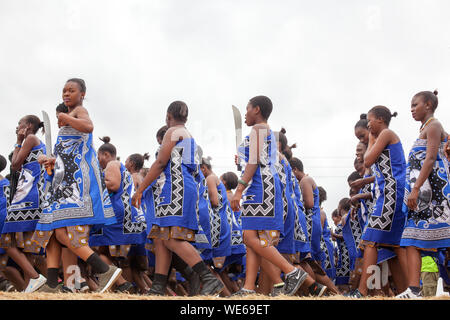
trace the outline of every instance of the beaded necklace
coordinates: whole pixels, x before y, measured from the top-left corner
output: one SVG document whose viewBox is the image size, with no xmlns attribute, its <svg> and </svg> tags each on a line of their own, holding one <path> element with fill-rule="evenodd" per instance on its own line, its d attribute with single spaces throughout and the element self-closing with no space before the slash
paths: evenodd
<svg viewBox="0 0 450 320">
<path fill-rule="evenodd" d="M 430 117 L 425 123 L 421 125 L 420 130 L 421 133 L 429 123 L 431 121 L 435 119 L 434 117 Z"/>
</svg>

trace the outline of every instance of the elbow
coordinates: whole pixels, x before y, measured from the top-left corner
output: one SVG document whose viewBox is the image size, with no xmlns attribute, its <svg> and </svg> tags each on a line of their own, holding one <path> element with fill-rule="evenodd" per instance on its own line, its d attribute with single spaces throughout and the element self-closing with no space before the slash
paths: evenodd
<svg viewBox="0 0 450 320">
<path fill-rule="evenodd" d="M 86 129 L 87 134 L 88 133 L 92 133 L 94 129 L 93 125 L 88 125 Z"/>
<path fill-rule="evenodd" d="M 304 205 L 306 209 L 310 209 L 314 207 L 314 202 L 312 201 L 305 201 Z"/>
</svg>

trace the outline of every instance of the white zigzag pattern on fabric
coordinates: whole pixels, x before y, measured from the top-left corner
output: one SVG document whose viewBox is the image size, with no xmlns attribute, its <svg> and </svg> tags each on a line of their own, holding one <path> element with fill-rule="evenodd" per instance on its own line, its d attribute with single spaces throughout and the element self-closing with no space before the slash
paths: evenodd
<svg viewBox="0 0 450 320">
<path fill-rule="evenodd" d="M 123 192 L 121 196 L 121 200 L 122 200 L 124 208 L 123 231 L 124 234 L 137 233 L 141 233 L 146 228 L 146 224 L 142 222 L 132 222 L 132 210 L 130 202 L 130 195 L 127 190 L 133 182 L 130 174 L 128 171 L 124 171 L 123 186 Z"/>
<path fill-rule="evenodd" d="M 385 183 L 383 192 L 385 200 L 383 206 L 381 216 L 377 217 L 372 214 L 369 219 L 369 227 L 375 229 L 379 229 L 385 231 L 390 231 L 392 224 L 392 220 L 394 215 L 396 204 L 396 181 L 394 177 L 393 177 L 390 159 L 390 150 L 384 150 L 380 155 L 381 161 L 379 162 L 379 166 L 380 170 L 384 177 Z"/>
<path fill-rule="evenodd" d="M 172 198 L 170 204 L 166 205 L 158 205 L 155 211 L 158 217 L 170 216 L 182 216 L 183 194 L 183 182 L 182 169 L 181 165 L 183 148 L 181 147 L 174 147 L 171 154 L 171 179 L 173 190 L 172 188 L 171 196 Z"/>
<path fill-rule="evenodd" d="M 271 176 L 270 169 L 269 167 L 261 167 L 261 176 L 263 184 L 263 188 L 264 196 L 263 204 L 245 204 L 243 212 L 244 216 L 248 217 L 251 216 L 264 216 L 264 217 L 273 215 L 274 203 L 274 198 L 275 188 L 273 180 Z"/>
<path fill-rule="evenodd" d="M 39 209 L 32 210 L 28 210 L 20 211 L 22 210 L 14 211 L 9 211 L 6 218 L 5 222 L 26 221 L 39 220 L 42 210 L 42 206 L 45 201 L 44 188 L 45 184 L 44 177 L 44 167 L 42 167 L 40 173 L 39 179 L 37 185 L 39 196 Z M 41 154 L 44 154 L 41 148 L 37 150 L 32 150 L 24 162 L 24 164 L 36 161 Z M 9 190 L 8 192 L 8 207 L 9 205 Z"/>
</svg>

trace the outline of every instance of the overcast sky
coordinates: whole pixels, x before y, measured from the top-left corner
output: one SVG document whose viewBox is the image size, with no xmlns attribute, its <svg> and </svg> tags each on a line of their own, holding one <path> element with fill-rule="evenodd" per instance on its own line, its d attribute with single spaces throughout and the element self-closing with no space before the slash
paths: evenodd
<svg viewBox="0 0 450 320">
<path fill-rule="evenodd" d="M 266 95 L 272 99 L 275 108 L 268 122 L 275 131 L 286 127 L 289 144 L 298 143 L 293 155 L 304 161 L 305 171 L 329 192 L 324 207 L 329 217 L 341 198 L 348 195 L 347 176 L 352 172 L 356 142 L 352 129 L 360 114 L 380 103 L 399 113 L 391 122 L 391 128 L 400 135 L 406 155 L 419 132 L 420 123 L 415 122 L 410 115 L 410 100 L 417 91 L 439 89 L 439 106 L 435 115 L 448 131 L 450 116 L 450 1 L 394 1 L 274 1 L 176 0 L 124 1 L 0 0 L 0 82 L 1 128 L 0 153 L 6 157 L 15 143 L 15 127 L 21 116 L 34 113 L 41 118 L 41 110 L 46 110 L 54 120 L 54 109 L 61 100 L 62 89 L 66 80 L 72 77 L 84 78 L 88 87 L 85 104 L 94 123 L 95 147 L 101 146 L 98 137 L 109 135 L 123 161 L 132 153 L 150 152 L 152 162 L 157 147 L 155 136 L 157 130 L 164 124 L 166 108 L 173 100 L 184 100 L 189 108 L 188 128 L 206 154 L 212 157 L 213 170 L 219 175 L 230 170 L 234 171 L 235 138 L 231 104 L 237 105 L 244 114 L 247 101 L 255 95 Z M 53 140 L 57 132 L 56 121 L 52 122 Z"/>
</svg>

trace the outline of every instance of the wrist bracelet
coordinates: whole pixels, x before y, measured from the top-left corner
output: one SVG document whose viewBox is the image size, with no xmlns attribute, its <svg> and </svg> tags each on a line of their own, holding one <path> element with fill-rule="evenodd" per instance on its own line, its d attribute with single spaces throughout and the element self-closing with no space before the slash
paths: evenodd
<svg viewBox="0 0 450 320">
<path fill-rule="evenodd" d="M 14 146 L 14 148 L 20 148 L 23 146 L 21 144 L 17 144 L 17 142 Z"/>
<path fill-rule="evenodd" d="M 238 183 L 244 185 L 242 186 L 247 187 L 248 186 L 248 182 L 247 184 L 244 180 L 240 179 L 239 178 Z"/>
</svg>

